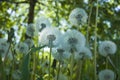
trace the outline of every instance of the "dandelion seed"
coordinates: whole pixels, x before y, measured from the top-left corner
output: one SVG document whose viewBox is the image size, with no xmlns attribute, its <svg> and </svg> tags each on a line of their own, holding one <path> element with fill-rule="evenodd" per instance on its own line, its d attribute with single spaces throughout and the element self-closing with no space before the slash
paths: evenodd
<svg viewBox="0 0 120 80">
<path fill-rule="evenodd" d="M 49 46 L 50 48 L 50 43 L 48 42 L 50 42 L 54 43 L 52 45 L 52 47 L 59 45 L 62 38 L 61 37 L 61 33 L 57 28 L 51 27 L 47 27 L 43 30 L 42 31 L 39 38 L 40 42 L 40 44 Z"/>
<path fill-rule="evenodd" d="M 59 47 L 53 48 L 53 52 L 52 53 L 53 57 L 57 60 L 63 61 L 64 59 L 68 59 L 70 57 L 70 53 L 66 50 L 63 48 L 64 47 L 60 45 Z"/>
<path fill-rule="evenodd" d="M 114 42 L 110 41 L 103 41 L 99 46 L 99 54 L 106 57 L 107 56 L 110 54 L 115 54 L 115 53 L 117 49 L 116 44 Z"/>
<path fill-rule="evenodd" d="M 21 53 L 27 54 L 27 53 L 29 49 L 28 45 L 25 43 L 21 42 L 17 44 L 16 47 L 16 52 Z"/>
<path fill-rule="evenodd" d="M 84 9 L 80 8 L 76 8 L 72 10 L 69 16 L 69 20 L 73 26 L 74 25 L 77 26 L 85 24 L 87 22 L 87 18 L 88 18 L 87 14 Z"/>
<path fill-rule="evenodd" d="M 26 34 L 30 37 L 31 37 L 35 36 L 36 32 L 35 28 L 33 24 L 28 24 L 27 28 L 26 29 Z"/>
<path fill-rule="evenodd" d="M 64 40 L 64 45 L 65 49 L 67 49 L 71 50 L 72 49 L 77 51 L 78 49 L 84 46 L 85 46 L 86 39 L 85 38 L 83 34 L 76 30 L 68 30 L 64 35 L 63 39 L 64 38 L 63 42 Z"/>
<path fill-rule="evenodd" d="M 87 48 L 87 47 L 83 47 L 79 49 L 79 50 L 75 55 L 75 59 L 79 60 L 82 59 L 88 59 L 86 58 L 91 59 L 92 59 L 92 54 L 90 50 L 90 49 Z"/>
<path fill-rule="evenodd" d="M 48 27 L 52 26 L 51 25 L 48 19 L 44 17 L 41 17 L 37 19 L 36 22 L 36 27 L 39 33 L 40 32 L 45 28 Z"/>
<path fill-rule="evenodd" d="M 29 48 L 33 47 L 34 43 L 32 39 L 27 39 L 24 41 L 29 47 Z"/>
<path fill-rule="evenodd" d="M 99 79 L 100 80 L 114 80 L 115 79 L 115 75 L 113 71 L 108 69 L 107 69 L 100 71 L 98 75 Z"/>
</svg>

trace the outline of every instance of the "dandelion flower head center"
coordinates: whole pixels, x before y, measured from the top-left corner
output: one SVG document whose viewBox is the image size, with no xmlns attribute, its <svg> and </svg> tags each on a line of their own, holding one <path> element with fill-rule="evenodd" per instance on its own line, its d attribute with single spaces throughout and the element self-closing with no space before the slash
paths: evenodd
<svg viewBox="0 0 120 80">
<path fill-rule="evenodd" d="M 82 60 L 85 56 L 85 53 L 84 52 L 80 52 L 79 54 L 81 57 Z"/>
<path fill-rule="evenodd" d="M 75 18 L 79 21 L 81 21 L 82 17 L 82 15 L 80 14 L 76 15 Z"/>
<path fill-rule="evenodd" d="M 24 51 L 24 47 L 20 47 L 21 52 L 23 49 Z"/>
<path fill-rule="evenodd" d="M 110 48 L 111 47 L 107 46 L 104 48 L 106 52 L 109 52 Z"/>
<path fill-rule="evenodd" d="M 5 52 L 4 49 L 0 49 L 0 52 L 4 53 Z"/>
<path fill-rule="evenodd" d="M 46 24 L 45 23 L 41 23 L 41 27 L 39 31 L 42 31 L 45 27 L 46 29 Z"/>
<path fill-rule="evenodd" d="M 31 42 L 29 41 L 25 42 L 28 44 L 31 44 Z"/>
<path fill-rule="evenodd" d="M 62 49 L 57 49 L 57 52 L 61 54 L 65 51 Z"/>
<path fill-rule="evenodd" d="M 78 41 L 76 38 L 69 38 L 68 41 L 68 43 L 72 45 L 76 45 Z"/>
<path fill-rule="evenodd" d="M 110 75 L 104 75 L 104 79 L 106 80 L 110 80 L 111 79 Z"/>
<path fill-rule="evenodd" d="M 36 32 L 35 31 L 33 27 L 29 27 L 28 30 L 28 31 L 32 32 Z"/>
<path fill-rule="evenodd" d="M 85 54 L 84 52 L 80 52 L 79 55 L 81 55 L 83 58 Z"/>
<path fill-rule="evenodd" d="M 2 46 L 6 46 L 6 43 L 1 43 Z"/>
<path fill-rule="evenodd" d="M 55 35 L 48 35 L 47 38 L 48 40 L 53 41 L 56 39 Z"/>
</svg>

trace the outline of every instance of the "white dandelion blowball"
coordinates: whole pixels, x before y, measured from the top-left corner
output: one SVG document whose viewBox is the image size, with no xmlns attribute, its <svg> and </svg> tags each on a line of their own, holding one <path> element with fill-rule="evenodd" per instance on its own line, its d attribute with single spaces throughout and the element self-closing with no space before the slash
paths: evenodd
<svg viewBox="0 0 120 80">
<path fill-rule="evenodd" d="M 35 36 L 36 32 L 36 30 L 34 26 L 34 24 L 28 24 L 28 26 L 26 28 L 26 32 L 27 36 L 31 37 Z"/>
<path fill-rule="evenodd" d="M 42 31 L 39 37 L 39 41 L 41 45 L 45 45 L 50 46 L 50 43 L 48 42 L 52 42 L 52 47 L 54 47 L 60 44 L 61 39 L 62 41 L 61 35 L 62 35 L 59 29 L 54 27 L 47 27 L 43 30 Z"/>
<path fill-rule="evenodd" d="M 99 54 L 106 57 L 107 56 L 110 54 L 115 54 L 115 53 L 117 49 L 116 44 L 114 42 L 110 41 L 105 41 L 101 42 L 101 44 L 99 46 Z"/>
<path fill-rule="evenodd" d="M 43 17 L 39 17 L 36 21 L 36 27 L 39 33 L 40 32 L 44 29 L 44 28 L 49 27 L 51 26 L 50 22 L 47 18 Z"/>
<path fill-rule="evenodd" d="M 79 49 L 80 50 L 76 52 L 75 57 L 76 60 L 85 59 L 92 59 L 92 53 L 89 48 L 85 47 L 83 47 Z"/>
<path fill-rule="evenodd" d="M 98 75 L 99 80 L 115 80 L 115 74 L 112 70 L 106 69 L 101 71 L 100 71 Z"/>
<path fill-rule="evenodd" d="M 69 50 L 68 52 L 62 45 L 61 45 L 57 47 L 52 49 L 52 53 L 53 57 L 57 60 L 63 61 L 64 59 L 68 59 L 70 56 Z"/>
<path fill-rule="evenodd" d="M 16 51 L 16 52 L 21 53 L 27 54 L 27 53 L 29 49 L 28 45 L 27 44 L 23 42 L 19 42 L 18 45 L 17 43 L 15 47 Z"/>
<path fill-rule="evenodd" d="M 76 30 L 69 30 L 64 34 L 64 38 L 63 36 L 64 40 L 63 38 L 64 44 L 65 49 L 67 49 L 71 50 L 72 49 L 77 51 L 78 49 L 84 46 L 85 46 L 86 40 L 83 34 L 80 32 Z"/>
<path fill-rule="evenodd" d="M 85 10 L 81 8 L 76 8 L 72 10 L 69 16 L 69 20 L 71 24 L 77 26 L 85 24 L 87 22 L 87 18 L 88 18 L 87 14 Z"/>
<path fill-rule="evenodd" d="M 27 39 L 23 42 L 26 43 L 29 47 L 29 48 L 33 47 L 34 43 L 32 39 Z"/>
</svg>

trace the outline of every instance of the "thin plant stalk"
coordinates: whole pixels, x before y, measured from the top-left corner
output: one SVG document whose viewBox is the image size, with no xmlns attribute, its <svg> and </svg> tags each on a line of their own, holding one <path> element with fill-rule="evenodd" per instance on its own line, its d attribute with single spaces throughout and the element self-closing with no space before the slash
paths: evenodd
<svg viewBox="0 0 120 80">
<path fill-rule="evenodd" d="M 116 72 L 118 79 L 120 78 L 119 75 L 119 69 L 117 69 L 117 68 L 114 64 L 110 57 L 108 56 L 107 58 L 110 63 Z"/>
<path fill-rule="evenodd" d="M 50 80 L 51 76 L 50 78 L 50 69 L 51 65 L 50 67 L 51 63 L 51 59 L 52 47 L 52 42 L 53 41 L 49 40 L 50 47 L 49 60 L 49 80 Z"/>
<path fill-rule="evenodd" d="M 77 65 L 76 72 L 76 76 L 75 80 L 81 80 L 81 76 L 82 68 L 83 60 L 79 59 L 78 61 L 77 59 L 76 67 Z"/>
<path fill-rule="evenodd" d="M 70 69 L 70 80 L 72 80 L 73 73 L 74 61 L 74 54 L 72 52 L 71 59 L 70 64 L 71 62 Z"/>
<path fill-rule="evenodd" d="M 86 43 L 88 47 L 89 45 L 89 32 L 90 22 L 92 11 L 93 6 L 91 4 L 90 8 L 90 12 L 88 18 L 87 30 L 86 37 Z"/>
<path fill-rule="evenodd" d="M 61 62 L 59 60 L 58 69 L 57 76 L 57 80 L 59 80 L 59 78 L 60 68 Z"/>
<path fill-rule="evenodd" d="M 35 80 L 35 73 L 36 63 L 36 59 L 35 61 L 36 57 L 36 54 L 34 54 L 33 57 L 33 73 L 32 77 L 33 75 L 32 80 Z"/>
<path fill-rule="evenodd" d="M 110 63 L 112 66 L 116 71 L 117 73 L 119 71 L 113 63 L 109 56 L 107 58 Z"/>
<path fill-rule="evenodd" d="M 108 56 L 107 55 L 106 60 L 106 69 L 108 69 L 108 58 L 107 60 Z"/>
<path fill-rule="evenodd" d="M 13 59 L 12 64 L 12 68 L 11 73 L 14 71 L 15 67 L 15 57 L 14 53 L 15 55 L 15 50 L 14 50 L 12 55 Z M 13 80 L 11 76 L 10 80 Z"/>
<path fill-rule="evenodd" d="M 44 60 L 44 49 L 42 49 L 42 62 L 41 60 L 42 64 Z"/>
<path fill-rule="evenodd" d="M 59 13 L 58 15 L 59 12 L 58 5 L 57 1 L 55 1 L 55 5 L 57 10 L 56 11 L 56 22 L 58 27 L 60 25 L 59 20 Z"/>
<path fill-rule="evenodd" d="M 95 28 L 95 36 L 94 49 L 94 80 L 97 80 L 97 73 L 96 75 L 97 71 L 96 67 L 97 63 L 97 59 L 96 61 L 97 53 L 97 27 L 98 23 L 97 25 L 98 13 L 98 0 L 97 0 L 96 13 Z"/>
<path fill-rule="evenodd" d="M 79 63 L 81 64 L 77 66 L 79 66 L 79 74 L 78 72 L 79 76 L 78 74 L 78 80 L 81 80 L 81 75 L 82 69 L 83 59 L 82 61 L 81 59 Z"/>
</svg>

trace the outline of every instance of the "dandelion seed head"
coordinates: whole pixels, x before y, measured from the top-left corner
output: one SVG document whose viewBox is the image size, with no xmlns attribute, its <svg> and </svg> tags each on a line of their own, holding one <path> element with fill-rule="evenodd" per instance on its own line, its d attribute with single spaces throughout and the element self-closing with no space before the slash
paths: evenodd
<svg viewBox="0 0 120 80">
<path fill-rule="evenodd" d="M 53 50 L 52 54 L 55 59 L 59 60 L 63 61 L 61 60 L 68 59 L 70 57 L 70 53 L 61 46 L 63 45 L 61 45 L 55 48 L 53 48 Z"/>
<path fill-rule="evenodd" d="M 28 24 L 27 29 L 26 27 L 26 32 L 27 36 L 31 37 L 35 36 L 36 32 L 36 30 L 33 24 Z"/>
<path fill-rule="evenodd" d="M 57 38 L 53 35 L 48 35 L 47 38 L 48 40 L 53 41 Z"/>
<path fill-rule="evenodd" d="M 64 38 L 63 42 L 64 40 L 64 47 L 67 49 L 71 50 L 72 49 L 76 50 L 80 48 L 78 47 L 82 47 L 86 45 L 85 44 L 86 40 L 83 34 L 76 30 L 68 30 L 64 35 L 63 39 Z"/>
<path fill-rule="evenodd" d="M 52 27 L 46 27 L 43 31 L 42 29 L 41 35 L 40 33 L 39 40 L 41 45 L 45 45 L 50 46 L 49 42 L 52 41 L 52 47 L 59 45 L 62 38 L 61 37 L 61 33 L 58 28 Z"/>
<path fill-rule="evenodd" d="M 16 52 L 21 53 L 27 54 L 27 53 L 29 49 L 28 45 L 27 44 L 23 42 L 20 42 L 16 45 L 15 50 L 16 48 Z"/>
<path fill-rule="evenodd" d="M 85 24 L 87 22 L 87 18 L 88 18 L 87 14 L 84 9 L 80 8 L 76 8 L 72 10 L 69 16 L 69 20 L 73 26 L 74 25 L 77 26 Z"/>
<path fill-rule="evenodd" d="M 115 75 L 113 71 L 108 69 L 107 69 L 100 71 L 98 75 L 99 79 L 100 80 L 114 80 L 115 79 Z"/>
<path fill-rule="evenodd" d="M 29 47 L 29 48 L 33 47 L 34 43 L 32 39 L 27 39 L 24 41 Z"/>
<path fill-rule="evenodd" d="M 85 59 L 92 59 L 92 53 L 89 48 L 85 47 L 81 47 L 83 48 L 80 48 L 78 52 L 75 54 L 75 58 L 76 60 Z"/>
<path fill-rule="evenodd" d="M 37 19 L 36 22 L 36 27 L 39 32 L 41 32 L 44 28 L 49 27 L 51 26 L 50 22 L 47 18 L 43 17 L 41 17 Z"/>
<path fill-rule="evenodd" d="M 103 41 L 99 46 L 99 54 L 106 57 L 107 56 L 110 54 L 115 54 L 115 53 L 117 49 L 116 44 L 114 42 L 110 41 Z"/>
<path fill-rule="evenodd" d="M 64 49 L 58 48 L 57 51 L 58 53 L 62 54 L 65 50 Z"/>
</svg>

